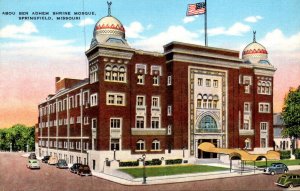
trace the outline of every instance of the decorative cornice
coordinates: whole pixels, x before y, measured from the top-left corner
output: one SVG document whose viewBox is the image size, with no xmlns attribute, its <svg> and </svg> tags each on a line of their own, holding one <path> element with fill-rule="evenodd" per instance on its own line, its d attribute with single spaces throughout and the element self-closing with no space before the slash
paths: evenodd
<svg viewBox="0 0 300 191">
<path fill-rule="evenodd" d="M 117 23 L 117 25 L 111 24 L 112 25 L 106 24 L 107 25 L 103 24 L 100 26 L 101 25 L 96 26 L 96 30 L 109 29 L 119 30 L 120 31 L 125 32 L 125 30 L 123 26 L 121 25 L 120 27 Z"/>
</svg>

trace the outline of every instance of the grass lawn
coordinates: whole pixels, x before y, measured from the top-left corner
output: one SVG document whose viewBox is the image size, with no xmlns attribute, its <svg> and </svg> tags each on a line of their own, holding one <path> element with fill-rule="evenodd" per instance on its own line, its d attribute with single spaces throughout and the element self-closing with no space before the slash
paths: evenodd
<svg viewBox="0 0 300 191">
<path fill-rule="evenodd" d="M 300 165 L 300 159 L 295 159 L 297 160 L 281 160 L 271 161 L 267 161 L 267 166 L 269 166 L 272 164 L 270 163 L 274 163 L 278 162 L 286 164 L 287 166 L 294 165 Z M 255 165 L 258 167 L 265 167 L 266 162 L 264 161 L 256 161 Z M 252 162 L 247 162 L 248 165 L 254 165 L 254 163 Z"/>
<path fill-rule="evenodd" d="M 202 165 L 183 165 L 181 166 L 177 165 L 175 166 L 155 167 L 146 167 L 146 175 L 147 177 L 160 176 L 174 175 L 178 174 L 197 173 L 210 172 L 217 171 L 221 171 L 228 170 L 228 168 L 218 167 Z M 127 168 L 125 169 L 117 169 L 119 170 L 129 174 L 135 178 L 143 177 L 143 168 Z"/>
</svg>

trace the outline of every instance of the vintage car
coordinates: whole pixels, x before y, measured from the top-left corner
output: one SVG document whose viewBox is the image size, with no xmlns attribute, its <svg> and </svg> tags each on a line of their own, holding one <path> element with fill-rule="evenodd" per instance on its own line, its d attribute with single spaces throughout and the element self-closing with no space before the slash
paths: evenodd
<svg viewBox="0 0 300 191">
<path fill-rule="evenodd" d="M 48 164 L 52 165 L 56 165 L 58 161 L 58 158 L 55 156 L 51 156 L 49 160 L 48 159 Z"/>
<path fill-rule="evenodd" d="M 77 174 L 81 176 L 91 176 L 92 174 L 90 169 L 88 165 L 81 165 L 78 170 Z"/>
<path fill-rule="evenodd" d="M 37 159 L 36 156 L 36 154 L 34 153 L 30 153 L 28 157 L 28 159 Z"/>
<path fill-rule="evenodd" d="M 50 156 L 44 156 L 42 160 L 40 160 L 44 163 L 48 163 L 48 161 L 50 158 Z"/>
<path fill-rule="evenodd" d="M 271 166 L 264 169 L 264 173 L 267 174 L 275 175 L 276 174 L 287 173 L 289 170 L 287 166 L 285 164 L 281 163 L 272 163 Z"/>
<path fill-rule="evenodd" d="M 70 167 L 69 171 L 70 169 L 70 172 L 75 173 L 77 174 L 79 167 L 83 164 L 79 163 L 75 163 Z"/>
<path fill-rule="evenodd" d="M 39 162 L 35 159 L 29 159 L 27 165 L 26 164 L 27 168 L 34 169 L 40 169 L 40 167 Z"/>
<path fill-rule="evenodd" d="M 57 168 L 63 169 L 67 169 L 68 168 L 68 164 L 67 164 L 66 160 L 62 159 L 59 159 L 56 165 Z"/>
<path fill-rule="evenodd" d="M 285 174 L 283 175 L 278 178 L 276 183 L 275 184 L 279 186 L 293 188 L 295 186 L 296 186 L 300 185 L 300 175 L 296 174 Z"/>
</svg>

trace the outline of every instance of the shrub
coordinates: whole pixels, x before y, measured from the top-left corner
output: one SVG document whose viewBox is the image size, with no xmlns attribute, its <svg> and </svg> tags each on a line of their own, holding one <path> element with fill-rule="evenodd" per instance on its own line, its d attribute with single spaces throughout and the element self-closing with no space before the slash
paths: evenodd
<svg viewBox="0 0 300 191">
<path fill-rule="evenodd" d="M 181 159 L 173 159 L 169 160 L 166 160 L 166 164 L 169 165 L 177 164 L 181 164 L 183 160 Z"/>
<path fill-rule="evenodd" d="M 137 161 L 128 161 L 124 162 L 119 162 L 119 167 L 128 167 L 135 166 L 139 166 L 139 162 Z"/>
<path fill-rule="evenodd" d="M 280 159 L 290 159 L 290 157 L 291 151 L 280 151 Z"/>
<path fill-rule="evenodd" d="M 159 159 L 153 159 L 150 161 L 145 161 L 145 165 L 148 166 L 161 165 L 162 163 L 163 162 Z"/>
<path fill-rule="evenodd" d="M 296 159 L 300 159 L 300 149 L 295 149 L 294 154 Z"/>
</svg>

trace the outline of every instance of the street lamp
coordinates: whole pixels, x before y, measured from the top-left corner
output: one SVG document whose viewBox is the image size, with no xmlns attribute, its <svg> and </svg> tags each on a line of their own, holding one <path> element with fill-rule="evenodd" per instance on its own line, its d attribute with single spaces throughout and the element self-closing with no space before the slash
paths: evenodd
<svg viewBox="0 0 300 191">
<path fill-rule="evenodd" d="M 141 159 L 140 157 L 139 160 L 141 160 L 143 163 L 143 180 L 142 184 L 146 184 L 146 173 L 145 164 L 146 154 L 143 154 Z"/>
<path fill-rule="evenodd" d="M 182 148 L 183 152 L 183 158 L 185 158 L 185 147 Z"/>
<path fill-rule="evenodd" d="M 116 160 L 116 149 L 114 148 L 113 152 L 114 150 L 114 160 Z"/>
</svg>

